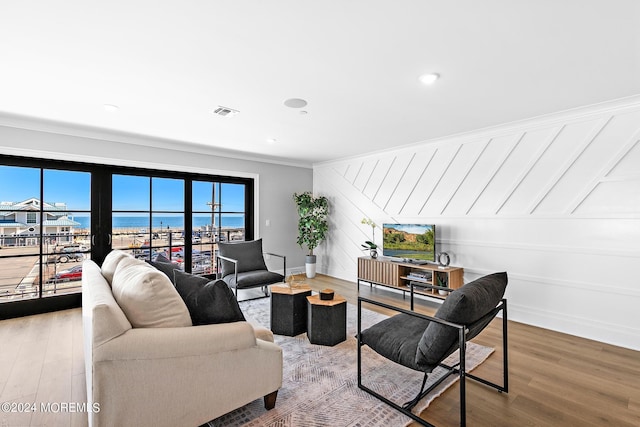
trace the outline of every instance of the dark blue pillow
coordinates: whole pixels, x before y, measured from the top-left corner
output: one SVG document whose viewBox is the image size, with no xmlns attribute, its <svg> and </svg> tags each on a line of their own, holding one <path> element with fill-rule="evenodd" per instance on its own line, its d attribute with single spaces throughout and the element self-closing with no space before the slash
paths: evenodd
<svg viewBox="0 0 640 427">
<path fill-rule="evenodd" d="M 207 278 L 201 276 L 189 274 L 179 270 L 174 270 L 174 280 L 176 289 L 184 301 L 187 307 L 191 317 L 193 325 L 199 325 L 223 323 L 227 323 L 246 320 L 239 306 L 236 298 L 225 282 L 221 280 L 211 281 Z"/>
</svg>

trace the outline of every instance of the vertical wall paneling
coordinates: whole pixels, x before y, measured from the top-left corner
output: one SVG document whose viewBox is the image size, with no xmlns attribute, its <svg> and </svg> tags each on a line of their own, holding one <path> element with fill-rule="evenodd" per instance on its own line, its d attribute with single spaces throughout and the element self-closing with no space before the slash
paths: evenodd
<svg viewBox="0 0 640 427">
<path fill-rule="evenodd" d="M 466 134 L 426 142 L 389 151 L 314 165 L 314 192 L 330 197 L 332 207 L 330 236 L 319 250 L 319 269 L 324 273 L 355 282 L 360 244 L 372 237 L 370 228 L 359 223 L 364 216 L 377 222 L 433 223 L 437 225 L 437 250 L 451 253 L 453 264 L 465 267 L 465 282 L 495 271 L 508 271 L 510 281 L 507 291 L 512 319 L 534 325 L 640 350 L 640 327 L 635 312 L 640 303 L 640 284 L 635 267 L 640 260 L 640 101 L 638 96 Z M 378 228 L 376 238 L 381 245 L 381 232 Z"/>
</svg>

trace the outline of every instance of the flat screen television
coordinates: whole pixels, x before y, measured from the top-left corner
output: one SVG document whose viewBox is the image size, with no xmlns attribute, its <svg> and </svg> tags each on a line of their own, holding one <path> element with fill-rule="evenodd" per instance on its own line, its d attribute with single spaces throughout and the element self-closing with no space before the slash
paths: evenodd
<svg viewBox="0 0 640 427">
<path fill-rule="evenodd" d="M 383 256 L 400 259 L 406 262 L 415 262 L 420 263 L 435 262 L 436 254 L 436 229 L 435 225 L 418 224 L 391 224 L 383 223 Z"/>
</svg>

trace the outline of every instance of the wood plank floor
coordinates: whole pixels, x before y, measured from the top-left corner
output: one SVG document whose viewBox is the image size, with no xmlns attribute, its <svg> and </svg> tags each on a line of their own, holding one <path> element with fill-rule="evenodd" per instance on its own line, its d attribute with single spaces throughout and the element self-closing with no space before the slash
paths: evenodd
<svg viewBox="0 0 640 427">
<path fill-rule="evenodd" d="M 467 420 L 469 426 L 640 426 L 640 352 L 626 349 L 509 321 L 510 392 L 504 395 L 472 381 L 467 381 Z M 39 315 L 0 321 L 0 402 L 43 403 L 83 402 L 86 397 L 80 308 Z M 39 426 L 87 426 L 86 414 L 69 412 L 45 413 L 39 411 L 31 413 L 0 413 L 0 427 Z M 458 426 L 459 387 L 455 385 L 439 397 L 421 416 L 439 426 Z M 497 382 L 501 382 L 501 322 L 495 322 L 474 341 L 498 350 L 473 373 Z M 332 288 L 352 303 L 356 303 L 358 292 L 354 283 L 319 275 L 308 282 L 314 290 Z M 380 287 L 363 286 L 359 289 L 361 295 L 408 308 L 408 298 Z M 432 315 L 438 304 L 421 299 L 416 305 L 416 311 Z"/>
<path fill-rule="evenodd" d="M 467 426 L 640 426 L 640 352 L 634 351 L 560 333 L 509 321 L 509 394 L 504 394 L 471 380 L 467 381 Z M 474 342 L 497 349 L 474 373 L 500 384 L 502 379 L 501 346 L 502 320 L 497 318 Z M 459 386 L 454 385 L 434 401 L 420 416 L 438 426 L 459 426 Z M 319 275 L 314 280 L 306 280 L 314 290 L 332 288 L 352 303 L 357 303 L 358 290 L 354 283 Z M 409 298 L 380 286 L 360 285 L 359 295 L 409 309 Z M 416 303 L 415 310 L 430 315 L 434 314 L 440 304 L 421 299 Z"/>
</svg>

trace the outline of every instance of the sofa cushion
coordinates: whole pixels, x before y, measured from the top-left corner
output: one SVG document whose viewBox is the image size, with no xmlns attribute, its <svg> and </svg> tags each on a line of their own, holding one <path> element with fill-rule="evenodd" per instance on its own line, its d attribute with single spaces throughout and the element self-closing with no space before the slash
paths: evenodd
<svg viewBox="0 0 640 427">
<path fill-rule="evenodd" d="M 238 242 L 232 243 L 218 243 L 219 255 L 238 260 L 238 273 L 257 270 L 267 270 L 262 250 L 262 239 L 258 239 L 253 241 Z M 235 273 L 235 267 L 232 262 L 221 260 L 222 268 L 222 277 Z"/>
<path fill-rule="evenodd" d="M 131 257 L 123 259 L 118 265 L 113 278 L 112 289 L 114 297 L 132 325 L 137 328 L 150 327 L 181 327 L 193 325 L 187 307 L 167 276 L 144 262 Z"/>
<path fill-rule="evenodd" d="M 443 320 L 458 324 L 469 325 L 479 320 L 496 308 L 503 297 L 507 284 L 507 273 L 503 272 L 487 275 L 465 285 L 449 294 L 434 316 Z M 434 322 L 430 322 L 419 341 L 416 353 L 416 364 L 421 365 L 431 365 L 440 361 L 450 353 L 455 351 L 458 338 L 458 330 L 454 328 Z"/>
<path fill-rule="evenodd" d="M 227 323 L 246 320 L 233 293 L 224 281 L 220 280 L 212 281 L 206 278 L 200 276 L 189 274 L 179 270 L 174 270 L 175 284 L 177 291 L 183 299 L 191 316 L 193 325 L 200 325 L 220 323 Z"/>
<path fill-rule="evenodd" d="M 126 258 L 133 258 L 133 256 L 121 250 L 112 250 L 105 258 L 102 264 L 101 268 L 101 272 L 103 276 L 111 286 L 116 268 L 120 261 Z"/>
</svg>

